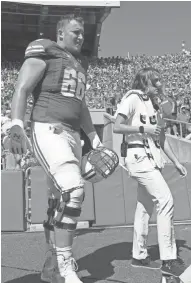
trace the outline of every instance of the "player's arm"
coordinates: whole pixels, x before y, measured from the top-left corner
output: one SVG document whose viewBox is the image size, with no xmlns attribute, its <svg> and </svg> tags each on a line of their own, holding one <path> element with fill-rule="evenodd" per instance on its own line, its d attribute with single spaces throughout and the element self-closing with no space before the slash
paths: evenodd
<svg viewBox="0 0 191 283">
<path fill-rule="evenodd" d="M 85 101 L 85 96 L 82 101 L 82 105 L 81 122 L 81 127 L 90 140 L 92 147 L 92 148 L 96 148 L 100 146 L 102 146 L 102 144 L 97 134 L 92 121 L 90 113 Z"/>
<path fill-rule="evenodd" d="M 165 135 L 165 131 L 163 127 L 160 134 L 160 142 L 161 148 L 162 148 L 164 152 L 167 156 L 174 164 L 176 168 L 180 173 L 182 176 L 186 176 L 187 175 L 187 171 L 185 167 L 181 165 L 177 158 L 173 152 L 169 143 L 168 140 Z"/>
<path fill-rule="evenodd" d="M 13 121 L 13 123 L 15 119 L 19 119 L 23 122 L 26 110 L 28 96 L 32 93 L 37 84 L 42 78 L 44 74 L 44 72 L 46 68 L 46 63 L 42 59 L 36 58 L 28 58 L 23 64 L 19 73 L 18 79 L 13 97 L 11 108 L 11 117 Z"/>
<path fill-rule="evenodd" d="M 37 84 L 42 78 L 44 74 L 46 67 L 46 63 L 42 59 L 34 58 L 28 58 L 23 64 L 19 73 L 18 79 L 12 101 L 11 110 L 12 126 L 10 130 L 10 149 L 12 153 L 17 154 L 22 154 L 26 152 L 26 143 L 25 136 L 23 128 L 24 128 L 24 120 L 27 104 L 27 100 L 28 96 L 32 93 Z"/>
</svg>

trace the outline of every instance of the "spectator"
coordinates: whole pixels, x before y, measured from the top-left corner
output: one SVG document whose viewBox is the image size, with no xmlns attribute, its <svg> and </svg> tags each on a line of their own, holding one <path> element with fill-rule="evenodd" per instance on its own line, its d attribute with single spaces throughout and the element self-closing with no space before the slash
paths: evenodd
<svg viewBox="0 0 191 283">
<path fill-rule="evenodd" d="M 190 106 L 190 101 L 188 97 L 185 97 L 184 100 L 184 102 L 183 102 L 187 110 L 190 111 L 191 107 Z"/>
<path fill-rule="evenodd" d="M 177 120 L 181 121 L 186 122 L 188 123 L 190 118 L 186 110 L 186 106 L 184 105 L 182 105 L 180 111 L 180 112 L 177 117 Z M 187 133 L 187 125 L 183 123 L 181 123 L 180 126 L 182 129 L 182 136 L 185 137 Z M 180 132 L 180 129 L 179 130 Z"/>
<path fill-rule="evenodd" d="M 173 96 L 171 92 L 167 97 L 166 94 L 163 98 L 163 100 L 160 105 L 161 110 L 163 114 L 163 117 L 169 119 L 176 120 L 177 118 L 177 104 L 176 100 Z M 169 134 L 178 135 L 178 131 L 177 124 L 176 122 L 166 120 L 166 132 Z"/>
<path fill-rule="evenodd" d="M 2 129 L 3 133 L 4 133 L 4 137 L 2 141 L 2 145 L 4 153 L 4 168 L 2 169 L 9 170 L 17 170 L 21 169 L 20 164 L 21 160 L 21 156 L 20 155 L 11 153 L 9 149 L 10 148 L 10 144 L 9 131 L 11 126 L 11 122 L 9 121 L 5 123 Z"/>
</svg>

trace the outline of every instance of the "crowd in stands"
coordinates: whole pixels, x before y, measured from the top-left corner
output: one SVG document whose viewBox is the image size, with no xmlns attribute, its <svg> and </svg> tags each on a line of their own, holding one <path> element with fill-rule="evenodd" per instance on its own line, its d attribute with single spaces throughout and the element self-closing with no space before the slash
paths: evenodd
<svg viewBox="0 0 191 283">
<path fill-rule="evenodd" d="M 177 110 L 175 119 L 191 123 L 191 52 L 182 52 L 177 54 L 168 54 L 160 56 L 147 56 L 145 55 L 129 56 L 125 58 L 118 57 L 106 58 L 91 58 L 89 64 L 86 99 L 87 105 L 91 108 L 107 109 L 105 110 L 113 115 L 121 99 L 126 92 L 131 88 L 133 80 L 137 71 L 144 67 L 152 66 L 160 71 L 164 82 L 166 95 L 170 97 L 174 101 Z M 3 60 L 2 62 L 1 75 L 1 125 L 4 125 L 5 130 L 2 132 L 1 145 L 7 133 L 5 124 L 10 121 L 10 114 L 11 102 L 20 67 L 21 67 L 21 62 L 11 62 Z M 167 125 L 167 130 L 172 134 L 180 135 L 180 127 L 175 123 L 169 122 Z M 184 137 L 191 133 L 191 126 L 187 125 L 183 125 L 182 133 Z M 29 113 L 32 106 L 32 101 L 29 97 L 27 113 Z M 23 162 L 19 161 L 20 167 Z M 26 159 L 23 165 L 26 166 Z M 34 158 L 29 155 L 29 159 Z"/>
<path fill-rule="evenodd" d="M 179 104 L 179 106 L 182 105 L 184 98 L 187 97 L 191 98 L 191 56 L 184 53 L 177 54 L 169 54 L 161 56 L 148 56 L 144 55 L 130 56 L 127 58 L 114 57 L 110 58 L 97 58 L 90 63 L 88 75 L 88 84 L 91 86 L 87 92 L 87 104 L 91 107 L 105 108 L 106 103 L 110 103 L 110 99 L 115 98 L 116 104 L 132 85 L 133 80 L 137 71 L 144 67 L 151 66 L 159 70 L 162 76 L 167 94 L 175 97 Z"/>
</svg>

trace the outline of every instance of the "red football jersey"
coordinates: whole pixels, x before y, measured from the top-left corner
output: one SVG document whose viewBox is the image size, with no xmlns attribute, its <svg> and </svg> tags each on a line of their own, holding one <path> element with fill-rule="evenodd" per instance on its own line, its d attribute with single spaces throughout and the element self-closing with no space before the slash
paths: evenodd
<svg viewBox="0 0 191 283">
<path fill-rule="evenodd" d="M 55 122 L 59 122 L 75 130 L 79 131 L 80 127 L 80 120 L 82 103 L 82 99 L 84 98 L 86 86 L 86 81 L 87 61 L 82 57 L 75 58 L 71 53 L 60 47 L 57 43 L 47 39 L 34 40 L 29 44 L 25 52 L 25 59 L 33 57 L 43 59 L 46 63 L 47 66 L 44 75 L 42 79 L 35 88 L 33 92 L 34 100 L 34 105 L 31 116 L 32 121 L 52 123 Z"/>
</svg>

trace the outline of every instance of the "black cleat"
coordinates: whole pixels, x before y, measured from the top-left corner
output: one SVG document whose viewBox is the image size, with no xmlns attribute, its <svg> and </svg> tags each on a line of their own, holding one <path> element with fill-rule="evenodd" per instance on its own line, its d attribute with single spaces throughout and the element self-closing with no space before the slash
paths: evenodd
<svg viewBox="0 0 191 283">
<path fill-rule="evenodd" d="M 180 262 L 180 261 L 176 259 L 177 260 L 167 260 L 163 261 L 161 269 L 162 274 L 171 276 L 178 277 L 184 272 L 185 268 L 184 264 Z"/>
</svg>

